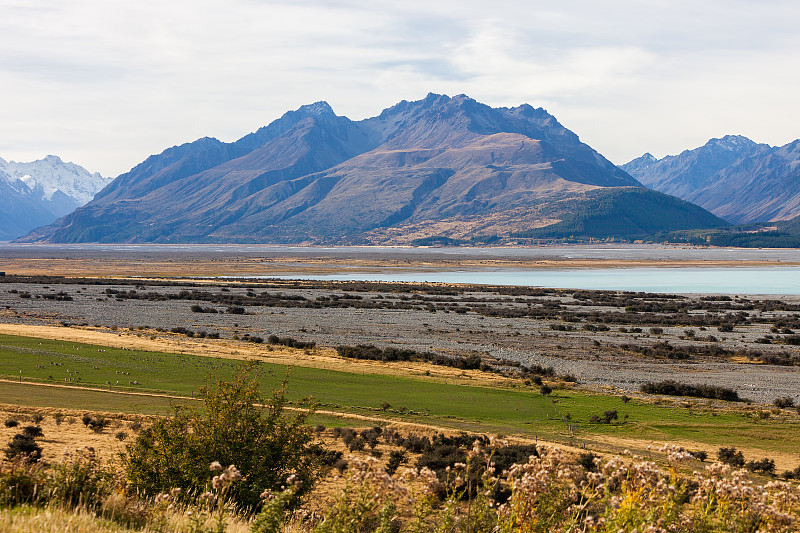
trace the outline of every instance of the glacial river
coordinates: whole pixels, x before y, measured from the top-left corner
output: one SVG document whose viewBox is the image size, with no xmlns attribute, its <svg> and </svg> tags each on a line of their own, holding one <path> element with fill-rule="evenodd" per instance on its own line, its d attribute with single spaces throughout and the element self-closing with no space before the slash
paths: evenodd
<svg viewBox="0 0 800 533">
<path fill-rule="evenodd" d="M 707 293 L 800 295 L 800 267 L 726 268 L 666 267 L 642 268 L 593 268 L 514 270 L 405 271 L 399 270 L 389 270 L 377 273 L 357 272 L 342 272 L 314 275 L 287 274 L 273 277 L 285 279 L 345 280 L 462 283 L 477 284 L 490 284 L 600 290 L 618 290 L 666 293 Z"/>
</svg>

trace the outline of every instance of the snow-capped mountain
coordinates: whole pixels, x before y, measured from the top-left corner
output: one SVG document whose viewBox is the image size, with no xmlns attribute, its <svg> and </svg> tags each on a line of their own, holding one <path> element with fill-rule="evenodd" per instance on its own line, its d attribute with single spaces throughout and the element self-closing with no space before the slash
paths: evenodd
<svg viewBox="0 0 800 533">
<path fill-rule="evenodd" d="M 98 173 L 91 173 L 82 167 L 73 163 L 63 161 L 57 156 L 50 155 L 41 160 L 25 163 L 10 162 L 0 158 L 0 240 L 9 240 L 24 234 L 34 228 L 43 224 L 48 224 L 87 203 L 103 188 L 113 180 L 105 178 Z"/>
</svg>

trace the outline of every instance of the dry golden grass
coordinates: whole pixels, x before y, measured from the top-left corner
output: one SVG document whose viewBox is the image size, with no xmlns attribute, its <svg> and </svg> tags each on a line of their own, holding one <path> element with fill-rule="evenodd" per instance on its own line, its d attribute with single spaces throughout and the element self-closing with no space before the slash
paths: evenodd
<svg viewBox="0 0 800 533">
<path fill-rule="evenodd" d="M 0 446 L 4 447 L 21 428 L 28 425 L 39 425 L 45 437 L 37 439 L 43 451 L 43 459 L 49 462 L 60 460 L 63 454 L 87 446 L 93 447 L 103 460 L 115 460 L 124 449 L 125 443 L 114 436 L 121 431 L 125 432 L 128 438 L 135 437 L 135 432 L 130 427 L 132 423 L 147 421 L 146 417 L 135 415 L 122 415 L 118 413 L 92 412 L 93 416 L 105 416 L 109 421 L 109 426 L 100 433 L 96 433 L 81 423 L 81 418 L 85 412 L 52 408 L 30 408 L 0 404 L 0 422 L 15 418 L 20 423 L 18 427 L 10 428 L 0 423 Z M 40 423 L 34 424 L 33 417 L 36 413 L 45 416 Z M 63 416 L 61 423 L 57 425 L 55 417 L 56 413 Z"/>
<path fill-rule="evenodd" d="M 0 531 L 19 533 L 123 533 L 135 531 L 139 533 L 180 533 L 192 530 L 192 524 L 189 517 L 183 513 L 171 512 L 166 515 L 166 522 L 163 526 L 159 524 L 149 525 L 142 529 L 133 529 L 123 526 L 116 522 L 96 517 L 94 514 L 81 510 L 66 510 L 55 507 L 40 507 L 18 506 L 20 507 L 0 509 Z M 244 533 L 250 531 L 249 523 L 229 518 L 225 533 Z M 206 527 L 213 527 L 213 523 L 209 522 Z"/>
</svg>

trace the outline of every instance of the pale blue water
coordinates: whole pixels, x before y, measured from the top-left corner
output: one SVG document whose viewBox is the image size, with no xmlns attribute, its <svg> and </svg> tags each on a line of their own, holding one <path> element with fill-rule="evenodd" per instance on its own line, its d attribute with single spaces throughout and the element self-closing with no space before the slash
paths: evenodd
<svg viewBox="0 0 800 533">
<path fill-rule="evenodd" d="M 664 267 L 659 268 L 619 268 L 512 270 L 454 271 L 386 271 L 378 273 L 335 273 L 324 275 L 296 275 L 268 276 L 283 279 L 313 279 L 317 280 L 430 282 L 507 285 L 578 289 L 617 290 L 669 293 L 707 293 L 800 295 L 800 267 L 734 268 L 702 268 L 686 267 L 674 268 Z"/>
</svg>

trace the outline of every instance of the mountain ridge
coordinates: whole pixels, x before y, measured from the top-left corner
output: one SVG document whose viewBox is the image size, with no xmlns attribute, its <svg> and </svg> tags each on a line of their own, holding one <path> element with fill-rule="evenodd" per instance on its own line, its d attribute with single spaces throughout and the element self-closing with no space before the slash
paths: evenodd
<svg viewBox="0 0 800 533">
<path fill-rule="evenodd" d="M 742 224 L 790 219 L 800 214 L 800 139 L 779 147 L 758 143 L 740 135 L 727 135 L 721 138 L 711 139 L 703 146 L 660 159 L 641 157 L 619 166 L 648 187 L 692 202 L 733 223 Z"/>
<path fill-rule="evenodd" d="M 525 230 L 560 220 L 547 203 L 568 198 L 580 199 L 592 190 L 610 187 L 642 187 L 639 182 L 584 143 L 546 111 L 526 104 L 510 108 L 493 108 L 460 94 L 453 97 L 429 93 L 423 100 L 398 102 L 376 116 L 357 121 L 337 115 L 325 101 L 300 107 L 230 144 L 209 137 L 167 149 L 123 174 L 86 206 L 20 240 L 31 242 L 254 242 L 324 244 L 401 244 L 410 242 L 397 228 L 406 228 L 408 235 L 426 231 L 448 238 L 470 227 L 474 238 Z"/>
</svg>

